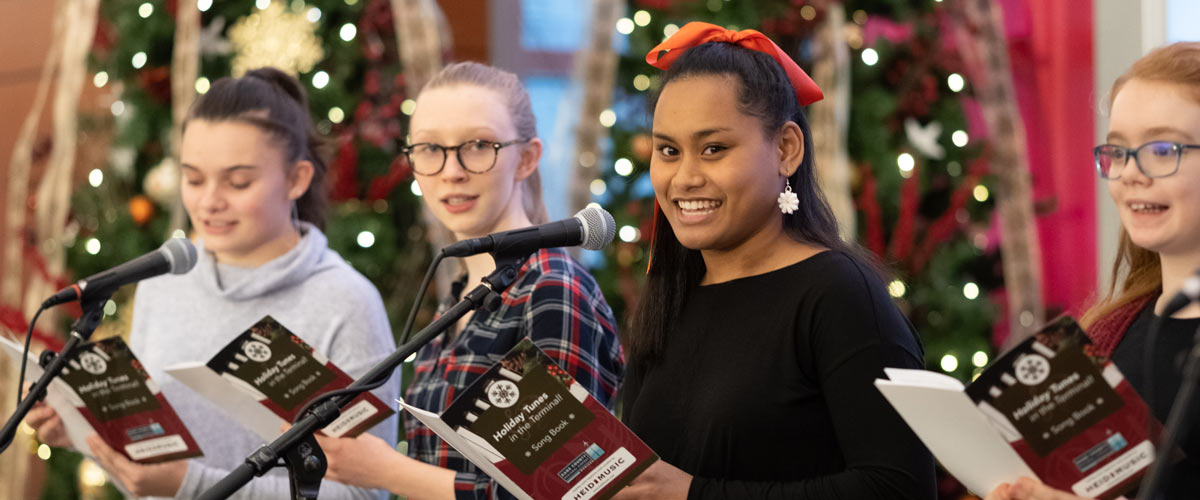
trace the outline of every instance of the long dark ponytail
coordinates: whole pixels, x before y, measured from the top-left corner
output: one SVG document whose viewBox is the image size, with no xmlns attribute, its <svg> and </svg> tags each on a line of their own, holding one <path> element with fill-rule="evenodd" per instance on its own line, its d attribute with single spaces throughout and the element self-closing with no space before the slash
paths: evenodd
<svg viewBox="0 0 1200 500">
<path fill-rule="evenodd" d="M 314 170 L 309 188 L 296 202 L 298 217 L 320 228 L 324 228 L 327 199 L 325 180 L 327 165 L 323 155 L 324 141 L 314 130 L 307 103 L 307 97 L 299 81 L 295 78 L 273 67 L 263 67 L 248 72 L 240 78 L 224 77 L 213 83 L 208 92 L 199 96 L 189 111 L 184 127 L 193 119 L 215 122 L 236 121 L 252 124 L 265 131 L 280 142 L 288 162 L 306 160 L 312 163 Z"/>
<path fill-rule="evenodd" d="M 844 251 L 877 272 L 881 269 L 869 256 L 840 239 L 836 218 L 817 185 L 814 167 L 813 143 L 810 126 L 782 67 L 768 55 L 728 43 L 710 42 L 689 49 L 676 60 L 662 76 L 660 89 L 649 99 L 652 113 L 662 89 L 677 79 L 698 76 L 733 76 L 738 82 L 738 106 L 741 112 L 760 119 L 764 133 L 773 136 L 788 121 L 795 122 L 803 132 L 805 155 L 789 181 L 800 202 L 799 208 L 792 214 L 782 216 L 784 231 L 794 240 L 815 246 Z M 664 214 L 659 213 L 655 222 L 654 246 L 651 250 L 651 270 L 623 342 L 634 369 L 656 360 L 666 345 L 671 326 L 676 323 L 690 290 L 699 285 L 706 269 L 700 252 L 681 246 Z"/>
</svg>

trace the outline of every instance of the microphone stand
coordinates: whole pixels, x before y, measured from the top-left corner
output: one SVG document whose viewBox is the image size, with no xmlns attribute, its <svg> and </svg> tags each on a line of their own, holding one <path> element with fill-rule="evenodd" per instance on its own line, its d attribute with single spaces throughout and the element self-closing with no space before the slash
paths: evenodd
<svg viewBox="0 0 1200 500">
<path fill-rule="evenodd" d="M 51 381 L 60 374 L 66 364 L 73 359 L 80 344 L 87 342 L 103 317 L 103 307 L 112 294 L 104 294 L 102 298 L 86 301 L 81 304 L 83 313 L 73 325 L 70 337 L 60 352 L 56 354 L 50 350 L 44 351 L 39 363 L 44 369 L 42 376 L 35 382 L 26 396 L 20 403 L 0 432 L 0 454 L 13 442 L 19 424 L 36 403 L 45 397 L 47 388 Z"/>
<path fill-rule="evenodd" d="M 314 436 L 316 431 L 325 427 L 337 419 L 343 406 L 349 403 L 365 390 L 365 386 L 390 376 L 403 361 L 469 312 L 479 308 L 490 308 L 498 303 L 501 293 L 514 281 L 523 262 L 528 258 L 528 254 L 519 257 L 493 254 L 498 267 L 455 305 L 415 335 L 412 340 L 402 346 L 345 389 L 346 393 L 316 405 L 285 432 L 272 442 L 263 446 L 246 458 L 245 462 L 233 470 L 224 478 L 201 495 L 200 500 L 225 500 L 256 476 L 261 476 L 279 464 L 281 456 L 289 472 L 292 499 L 316 499 L 321 482 L 327 467 L 327 461 Z"/>
<path fill-rule="evenodd" d="M 1148 500 L 1156 500 L 1169 474 L 1167 468 L 1171 460 L 1174 444 L 1182 440 L 1185 425 L 1191 422 L 1191 407 L 1197 386 L 1200 382 L 1200 328 L 1194 336 L 1193 346 L 1188 355 L 1182 373 L 1181 385 L 1172 404 L 1164 429 L 1163 438 L 1153 464 L 1143 479 L 1144 490 L 1139 492 L 1138 497 Z M 1155 322 L 1155 326 L 1161 326 L 1161 321 Z"/>
</svg>

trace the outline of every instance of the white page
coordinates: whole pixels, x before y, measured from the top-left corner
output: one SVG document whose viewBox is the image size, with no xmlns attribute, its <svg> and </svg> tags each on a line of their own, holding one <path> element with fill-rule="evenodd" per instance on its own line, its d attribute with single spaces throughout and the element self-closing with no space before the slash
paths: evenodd
<svg viewBox="0 0 1200 500">
<path fill-rule="evenodd" d="M 280 428 L 285 421 L 246 392 L 234 386 L 204 364 L 199 362 L 190 362 L 173 365 L 165 369 L 167 373 L 217 405 L 239 423 L 257 434 L 264 440 L 270 442 L 281 434 Z"/>
<path fill-rule="evenodd" d="M 962 391 L 965 391 L 965 386 L 957 379 L 947 375 L 927 370 L 904 369 L 898 368 L 889 368 L 885 367 L 884 371 L 890 381 L 907 385 L 913 385 Z"/>
<path fill-rule="evenodd" d="M 465 437 L 461 436 L 436 414 L 407 404 L 402 399 L 398 399 L 397 403 L 434 432 L 478 467 L 490 477 L 495 480 L 510 493 L 522 500 L 534 500 L 498 469 L 486 456 L 492 454 L 478 448 Z"/>
<path fill-rule="evenodd" d="M 95 458 L 86 442 L 86 437 L 97 432 L 78 409 L 84 404 L 75 394 L 66 383 L 56 377 L 47 387 L 47 394 L 43 401 L 55 410 L 62 421 L 72 448 L 95 462 Z M 14 372 L 19 372 L 24 345 L 0 335 L 0 348 L 14 364 Z M 26 383 L 37 381 L 44 372 L 31 348 L 25 372 Z M 115 487 L 128 498 L 133 498 L 129 491 L 110 473 L 110 479 Z M 14 378 L 12 383 L 16 383 L 18 379 Z"/>
<path fill-rule="evenodd" d="M 47 386 L 47 394 L 43 401 L 50 405 L 58 414 L 63 422 L 72 446 L 75 450 L 85 452 L 90 450 L 85 439 L 89 435 L 95 433 L 94 429 L 78 409 L 83 404 L 65 382 L 60 379 L 56 378 Z M 0 337 L 0 345 L 16 368 L 15 372 L 19 370 L 23 345 L 4 337 Z M 31 350 L 26 368 L 25 379 L 27 383 L 34 382 L 42 376 L 43 370 L 39 364 L 37 358 Z M 13 379 L 12 384 L 16 383 L 18 379 Z"/>
<path fill-rule="evenodd" d="M 1001 483 L 1014 481 L 1020 476 L 1037 477 L 1034 473 L 992 426 L 967 395 L 962 390 L 877 379 L 874 384 L 946 469 L 969 489 L 980 496 L 984 496 Z"/>
</svg>

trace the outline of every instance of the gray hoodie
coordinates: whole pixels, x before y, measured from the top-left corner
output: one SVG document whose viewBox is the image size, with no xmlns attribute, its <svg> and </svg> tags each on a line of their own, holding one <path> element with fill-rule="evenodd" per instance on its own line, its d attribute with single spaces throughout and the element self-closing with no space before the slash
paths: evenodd
<svg viewBox="0 0 1200 500">
<path fill-rule="evenodd" d="M 263 443 L 257 435 L 226 416 L 223 411 L 164 372 L 164 368 L 180 362 L 207 361 L 231 340 L 266 315 L 270 315 L 353 377 L 362 375 L 396 348 L 380 295 L 373 285 L 329 248 L 323 232 L 306 223 L 300 243 L 289 252 L 257 268 L 239 268 L 217 263 L 199 243 L 199 262 L 185 275 L 166 275 L 142 282 L 136 291 L 131 334 L 131 347 L 200 445 L 205 456 L 189 461 L 187 474 L 176 498 L 195 498 L 215 484 Z M 254 479 L 231 498 L 289 498 L 289 485 L 285 469 L 277 468 L 264 477 Z M 320 491 L 321 499 L 346 499 L 387 498 L 387 493 L 351 487 L 325 480 Z M 397 419 L 395 415 L 369 431 L 394 445 L 397 437 Z M 399 374 L 373 393 L 391 407 L 399 393 Z"/>
</svg>

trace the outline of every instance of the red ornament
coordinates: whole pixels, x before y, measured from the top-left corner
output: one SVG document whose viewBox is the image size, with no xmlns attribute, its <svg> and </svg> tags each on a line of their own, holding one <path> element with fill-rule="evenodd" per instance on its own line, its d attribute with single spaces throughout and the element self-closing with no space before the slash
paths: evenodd
<svg viewBox="0 0 1200 500">
<path fill-rule="evenodd" d="M 411 176 L 412 171 L 405 155 L 399 155 L 393 161 L 389 170 L 388 174 L 373 179 L 368 189 L 367 200 L 374 201 L 387 198 L 396 187 Z"/>
<path fill-rule="evenodd" d="M 359 190 L 357 179 L 357 169 L 358 157 L 353 138 L 351 134 L 344 134 L 338 139 L 340 144 L 337 155 L 331 166 L 330 172 L 331 180 L 330 198 L 335 201 L 340 201 L 357 198 Z"/>
<path fill-rule="evenodd" d="M 160 103 L 165 104 L 170 102 L 172 91 L 170 83 L 170 70 L 166 67 L 149 67 L 138 72 L 136 77 L 140 87 L 154 100 Z"/>
</svg>

